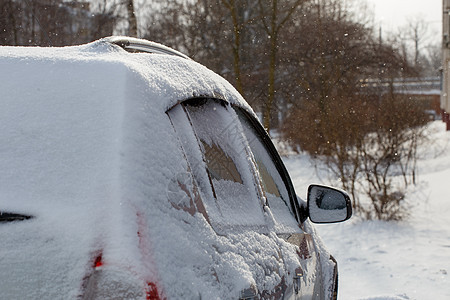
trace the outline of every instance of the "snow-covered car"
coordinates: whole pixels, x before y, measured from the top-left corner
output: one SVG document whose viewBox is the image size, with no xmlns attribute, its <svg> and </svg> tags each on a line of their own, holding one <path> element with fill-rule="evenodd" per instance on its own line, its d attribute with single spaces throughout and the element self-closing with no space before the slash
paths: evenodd
<svg viewBox="0 0 450 300">
<path fill-rule="evenodd" d="M 324 248 L 311 223 L 328 223 L 344 221 L 351 216 L 351 204 L 346 192 L 324 186 L 310 185 L 306 203 L 296 196 L 292 183 L 279 155 L 251 108 L 226 80 L 177 51 L 155 43 L 126 37 L 109 37 L 86 45 L 56 48 L 0 46 L 0 298 L 10 299 L 333 299 L 337 292 L 337 263 Z"/>
</svg>

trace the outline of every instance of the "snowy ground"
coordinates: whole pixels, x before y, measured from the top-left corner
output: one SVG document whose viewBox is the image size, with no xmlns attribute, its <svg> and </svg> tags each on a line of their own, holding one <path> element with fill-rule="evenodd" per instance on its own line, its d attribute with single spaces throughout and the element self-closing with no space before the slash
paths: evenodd
<svg viewBox="0 0 450 300">
<path fill-rule="evenodd" d="M 399 223 L 375 221 L 362 221 L 356 217 L 344 223 L 328 225 L 315 225 L 328 248 L 338 261 L 340 274 L 339 299 L 389 300 L 394 299 L 450 299 L 450 210 L 450 132 L 446 132 L 444 123 L 436 121 L 429 124 L 430 134 L 430 141 L 422 150 L 419 166 L 418 184 L 407 193 L 407 200 L 413 206 L 410 219 Z M 309 183 L 316 182 L 328 184 L 326 176 L 321 172 L 316 172 L 313 164 L 306 155 L 296 155 L 284 159 L 289 170 L 298 194 L 303 197 Z"/>
</svg>

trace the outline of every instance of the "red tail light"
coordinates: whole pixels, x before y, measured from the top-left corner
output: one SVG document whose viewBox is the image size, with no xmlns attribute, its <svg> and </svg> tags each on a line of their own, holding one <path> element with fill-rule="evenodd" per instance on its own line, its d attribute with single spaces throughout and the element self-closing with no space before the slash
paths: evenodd
<svg viewBox="0 0 450 300">
<path fill-rule="evenodd" d="M 151 277 L 144 271 L 120 263 L 120 259 L 111 258 L 103 255 L 103 251 L 100 249 L 93 253 L 91 262 L 87 273 L 82 282 L 80 299 L 135 299 L 158 300 L 167 300 L 160 285 L 157 277 Z M 138 211 L 137 215 L 138 227 L 137 234 L 139 242 L 138 246 L 142 254 L 142 261 L 146 269 L 154 269 L 153 257 L 151 255 L 149 238 L 146 229 L 148 228 L 144 218 Z"/>
<path fill-rule="evenodd" d="M 94 268 L 97 268 L 102 266 L 103 265 L 102 258 L 102 254 L 99 254 L 96 258 L 94 264 Z"/>
<path fill-rule="evenodd" d="M 155 284 L 151 283 L 147 283 L 135 272 L 134 272 L 129 268 L 109 262 L 105 264 L 102 253 L 97 252 L 90 266 L 91 269 L 82 281 L 80 297 L 78 298 L 87 300 L 96 299 L 145 299 L 160 300 L 158 290 Z"/>
<path fill-rule="evenodd" d="M 149 300 L 161 300 L 161 298 L 159 296 L 158 290 L 156 285 L 154 283 L 150 282 L 148 284 L 147 282 L 146 295 L 146 299 Z"/>
</svg>

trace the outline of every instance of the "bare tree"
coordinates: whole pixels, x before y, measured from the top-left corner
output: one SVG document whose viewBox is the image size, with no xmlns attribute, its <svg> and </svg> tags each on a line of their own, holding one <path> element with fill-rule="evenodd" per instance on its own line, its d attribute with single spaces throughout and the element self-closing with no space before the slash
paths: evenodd
<svg viewBox="0 0 450 300">
<path fill-rule="evenodd" d="M 268 94 L 264 105 L 263 118 L 263 125 L 268 132 L 271 129 L 270 122 L 273 103 L 275 100 L 276 87 L 275 89 L 275 80 L 277 65 L 277 55 L 280 45 L 280 32 L 283 28 L 286 22 L 290 20 L 292 16 L 297 10 L 302 3 L 306 2 L 305 0 L 285 1 L 279 4 L 278 0 L 272 0 L 267 3 L 267 1 L 258 0 L 263 27 L 265 32 L 269 38 L 269 44 L 268 49 L 269 57 L 268 80 Z"/>
<path fill-rule="evenodd" d="M 408 18 L 407 24 L 400 29 L 397 35 L 399 42 L 400 46 L 403 50 L 404 54 L 410 62 L 417 70 L 419 72 L 418 76 L 419 76 L 426 71 L 427 57 L 426 59 L 424 51 L 428 43 L 429 29 L 428 25 L 424 19 L 419 15 Z"/>
<path fill-rule="evenodd" d="M 4 45 L 25 45 L 58 46 L 77 44 L 89 42 L 97 38 L 112 34 L 115 23 L 115 17 L 111 12 L 103 11 L 91 11 L 91 3 L 86 1 L 41 0 L 31 1 L 24 1 L 6 0 L 0 2 L 0 22 L 4 28 L 0 33 L 0 43 Z"/>
<path fill-rule="evenodd" d="M 291 74 L 298 74 L 295 79 L 299 91 L 291 105 L 290 113 L 283 127 L 283 135 L 288 140 L 313 156 L 322 160 L 340 181 L 343 188 L 351 192 L 355 200 L 354 205 L 356 210 L 370 217 L 392 219 L 401 218 L 399 206 L 403 201 L 401 188 L 391 182 L 392 175 L 396 172 L 403 174 L 405 186 L 409 183 L 407 176 L 414 176 L 416 147 L 421 137 L 418 129 L 424 121 L 423 114 L 411 100 L 406 101 L 399 95 L 395 94 L 393 82 L 395 78 L 414 74 L 414 68 L 410 66 L 399 50 L 379 39 L 371 29 L 365 25 L 355 21 L 339 1 L 316 1 L 310 5 L 306 5 L 303 11 L 304 17 L 298 20 L 298 26 L 310 35 L 287 40 L 296 44 L 296 48 L 291 46 L 286 59 L 288 63 L 284 65 Z M 358 193 L 365 193 L 371 201 L 370 205 L 358 202 Z M 372 87 L 366 82 L 373 82 Z M 411 120 L 418 120 L 417 124 Z"/>
<path fill-rule="evenodd" d="M 129 24 L 128 35 L 134 37 L 138 37 L 138 33 L 137 20 L 135 10 L 134 1 L 132 0 L 127 0 L 126 6 L 127 10 L 128 22 Z"/>
<path fill-rule="evenodd" d="M 236 87 L 239 92 L 243 95 L 243 87 L 241 75 L 241 33 L 245 25 L 239 20 L 238 16 L 238 12 L 239 8 L 235 0 L 221 0 L 222 4 L 229 10 L 233 27 L 234 42 L 232 48 L 234 61 L 233 62 L 234 70 L 236 81 Z"/>
<path fill-rule="evenodd" d="M 22 17 L 20 13 L 20 8 L 19 4 L 12 0 L 6 0 L 0 2 L 0 24 L 2 24 L 2 30 L 0 30 L 0 45 L 19 45 L 19 26 L 17 26 L 19 22 Z"/>
<path fill-rule="evenodd" d="M 389 109 L 374 110 L 372 130 L 364 136 L 361 151 L 361 171 L 365 180 L 364 190 L 371 200 L 370 206 L 360 207 L 367 219 L 400 220 L 408 216 L 408 206 L 404 203 L 405 191 L 409 184 L 415 183 L 415 174 L 418 144 L 424 141 L 423 125 L 428 121 L 419 105 L 405 95 L 387 94 L 383 96 L 381 105 Z M 404 179 L 395 181 L 394 175 L 400 175 Z"/>
<path fill-rule="evenodd" d="M 422 19 L 419 19 L 415 18 L 417 19 L 412 19 L 408 21 L 409 36 L 412 41 L 414 45 L 414 66 L 418 67 L 419 63 L 420 51 L 425 37 L 428 30 L 428 27 L 426 22 Z"/>
</svg>

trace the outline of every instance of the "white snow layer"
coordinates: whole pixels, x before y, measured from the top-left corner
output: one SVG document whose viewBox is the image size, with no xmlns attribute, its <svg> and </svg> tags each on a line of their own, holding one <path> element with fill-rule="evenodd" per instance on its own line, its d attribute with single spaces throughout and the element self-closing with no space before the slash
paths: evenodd
<svg viewBox="0 0 450 300">
<path fill-rule="evenodd" d="M 193 298 L 201 295 L 203 299 L 238 299 L 240 291 L 255 285 L 261 290 L 271 290 L 283 275 L 289 284 L 298 260 L 294 247 L 273 234 L 263 235 L 245 229 L 223 237 L 214 232 L 201 214 L 191 214 L 174 208 L 167 200 L 167 189 L 175 175 L 189 173 L 174 130 L 165 111 L 180 101 L 199 95 L 215 96 L 249 109 L 230 84 L 203 66 L 182 58 L 147 54 L 129 54 L 119 48 L 100 41 L 82 46 L 59 48 L 0 47 L 0 210 L 31 215 L 35 218 L 26 221 L 0 224 L 0 290 L 3 297 L 21 299 L 37 299 L 74 298 L 80 295 L 86 275 L 90 273 L 96 256 L 101 254 L 103 267 L 118 272 L 104 272 L 104 276 L 119 281 L 125 276 L 132 283 L 157 282 L 169 299 Z"/>
</svg>

